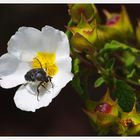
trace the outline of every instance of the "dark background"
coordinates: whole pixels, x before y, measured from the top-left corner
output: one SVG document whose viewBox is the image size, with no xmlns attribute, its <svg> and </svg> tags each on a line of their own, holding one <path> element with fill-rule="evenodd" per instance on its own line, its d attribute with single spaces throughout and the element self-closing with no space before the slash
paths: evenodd
<svg viewBox="0 0 140 140">
<path fill-rule="evenodd" d="M 69 83 L 53 101 L 48 107 L 39 109 L 35 113 L 27 112 L 22 111 L 15 107 L 14 100 L 13 102 L 13 97 L 17 88 L 9 89 L 4 89 L 0 88 L 0 136 L 92 136 L 96 135 L 91 126 L 87 117 L 83 112 L 82 109 L 84 106 L 82 101 L 75 91 L 74 91 Z M 65 31 L 65 27 L 70 18 L 67 11 L 68 8 L 66 4 L 19 4 L 11 4 L 5 5 L 7 4 L 1 4 L 0 7 L 0 55 L 7 52 L 7 43 L 11 36 L 17 31 L 20 26 L 29 26 L 34 27 L 40 29 L 46 25 L 50 25 L 61 30 Z M 126 5 L 127 10 L 129 14 L 134 25 L 136 25 L 137 19 L 140 18 L 140 5 Z M 104 17 L 100 9 L 107 9 L 113 12 L 119 12 L 120 8 L 120 5 L 114 4 L 106 5 L 108 4 L 100 4 L 96 5 L 99 10 L 101 17 L 105 18 Z M 98 90 L 93 92 L 95 99 L 99 92 Z"/>
</svg>

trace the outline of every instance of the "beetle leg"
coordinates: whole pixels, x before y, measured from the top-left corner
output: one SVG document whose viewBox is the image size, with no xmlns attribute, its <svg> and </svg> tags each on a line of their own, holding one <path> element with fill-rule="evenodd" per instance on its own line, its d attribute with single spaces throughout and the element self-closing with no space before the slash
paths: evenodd
<svg viewBox="0 0 140 140">
<path fill-rule="evenodd" d="M 43 86 L 45 90 L 46 89 L 49 93 L 50 92 L 45 86 L 45 85 L 41 84 L 42 88 Z M 44 84 L 46 83 L 47 85 L 47 82 L 44 82 Z M 43 83 L 43 82 L 42 81 L 42 83 Z"/>
<path fill-rule="evenodd" d="M 37 87 L 37 99 L 39 102 L 39 87 L 43 85 L 41 84 L 44 82 L 40 82 Z"/>
<path fill-rule="evenodd" d="M 46 88 L 42 83 L 41 85 L 45 90 Z"/>
<path fill-rule="evenodd" d="M 52 77 L 48 77 L 49 81 L 51 84 L 52 88 L 54 88 L 54 83 L 53 85 L 51 78 L 52 80 Z"/>
<path fill-rule="evenodd" d="M 25 86 L 29 83 L 24 83 L 26 84 L 22 84 Z"/>
</svg>

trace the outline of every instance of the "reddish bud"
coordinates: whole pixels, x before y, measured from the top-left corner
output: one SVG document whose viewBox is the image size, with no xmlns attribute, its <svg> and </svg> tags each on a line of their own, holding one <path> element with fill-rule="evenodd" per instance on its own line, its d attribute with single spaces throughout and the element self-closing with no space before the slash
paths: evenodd
<svg viewBox="0 0 140 140">
<path fill-rule="evenodd" d="M 96 105 L 95 112 L 109 113 L 111 112 L 112 108 L 112 106 L 110 104 L 106 103 L 103 103 L 99 104 L 97 107 Z"/>
<path fill-rule="evenodd" d="M 120 15 L 114 15 L 112 18 L 107 20 L 106 25 L 111 26 L 117 23 L 120 19 Z"/>
</svg>

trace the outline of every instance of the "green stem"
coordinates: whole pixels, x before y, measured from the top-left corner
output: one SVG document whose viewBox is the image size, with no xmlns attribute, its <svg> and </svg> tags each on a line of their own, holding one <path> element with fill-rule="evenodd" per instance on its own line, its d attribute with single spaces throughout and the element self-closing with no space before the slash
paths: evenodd
<svg viewBox="0 0 140 140">
<path fill-rule="evenodd" d="M 86 59 L 79 54 L 78 53 L 74 53 L 76 57 L 80 59 L 81 63 L 82 63 L 89 67 L 90 68 L 92 68 L 92 62 L 91 64 L 88 60 L 87 62 L 87 59 Z"/>
<path fill-rule="evenodd" d="M 136 82 L 130 79 L 126 79 L 126 83 L 127 82 L 135 86 L 140 86 L 140 84 L 139 84 Z"/>
<path fill-rule="evenodd" d="M 67 29 L 65 33 L 68 37 L 69 41 L 72 35 L 72 33 Z M 73 24 L 73 22 L 71 18 L 67 25 L 69 27 L 71 27 Z"/>
<path fill-rule="evenodd" d="M 103 73 L 105 73 L 105 69 L 99 64 L 96 58 L 96 56 L 90 55 L 88 55 L 87 58 L 93 63 L 96 68 L 98 72 Z"/>
<path fill-rule="evenodd" d="M 70 51 L 70 53 L 72 58 L 74 57 L 78 57 L 81 61 L 82 62 L 85 64 L 87 65 L 85 66 L 91 67 L 91 63 L 87 61 L 87 60 L 83 58 L 78 54 L 73 51 L 73 48 L 70 48 L 71 53 Z M 88 93 L 87 95 L 84 90 L 84 93 L 85 94 L 82 94 L 77 91 L 77 92 L 85 103 L 88 98 L 89 100 Z M 68 28 L 65 33 L 67 36 L 69 40 L 69 42 L 72 36 L 72 34 L 70 30 L 69 32 Z M 74 24 L 71 18 L 67 25 L 69 27 L 73 26 Z"/>
</svg>

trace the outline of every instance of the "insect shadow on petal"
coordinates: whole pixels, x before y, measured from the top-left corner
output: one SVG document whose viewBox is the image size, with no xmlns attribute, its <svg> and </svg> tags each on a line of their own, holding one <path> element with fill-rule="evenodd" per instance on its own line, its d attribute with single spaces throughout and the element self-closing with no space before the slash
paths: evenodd
<svg viewBox="0 0 140 140">
<path fill-rule="evenodd" d="M 40 94 L 39 90 L 40 86 L 41 86 L 46 89 L 47 88 L 43 85 L 49 82 L 51 83 L 53 89 L 54 86 L 51 80 L 53 78 L 48 75 L 47 74 L 43 68 L 41 62 L 38 60 L 40 59 L 34 58 L 35 59 L 39 62 L 40 66 L 40 68 L 35 68 L 28 71 L 25 75 L 26 76 L 24 76 L 26 81 L 28 81 L 28 82 L 24 84 L 25 87 L 28 83 L 29 82 L 40 82 L 37 87 L 37 99 L 39 102 L 39 92 Z"/>
</svg>

